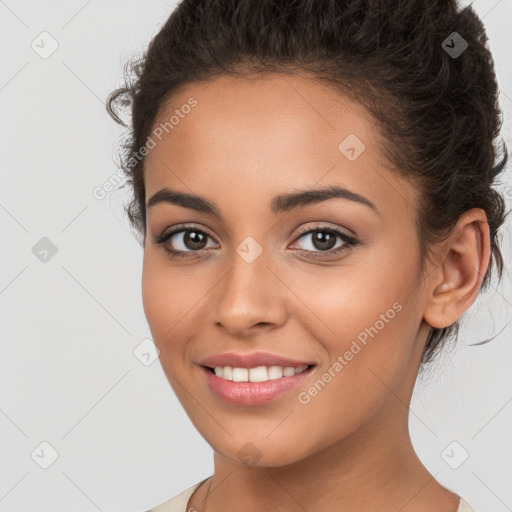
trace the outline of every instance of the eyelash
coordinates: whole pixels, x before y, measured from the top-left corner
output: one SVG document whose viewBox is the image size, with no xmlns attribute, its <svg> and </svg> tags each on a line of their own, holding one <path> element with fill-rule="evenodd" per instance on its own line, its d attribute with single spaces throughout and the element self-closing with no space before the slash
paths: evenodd
<svg viewBox="0 0 512 512">
<path fill-rule="evenodd" d="M 336 255 L 341 252 L 349 249 L 359 244 L 359 241 L 342 231 L 336 228 L 328 226 L 321 226 L 313 228 L 303 228 L 298 234 L 294 242 L 308 234 L 316 232 L 325 232 L 333 234 L 342 239 L 345 244 L 335 249 L 331 249 L 326 251 L 313 251 L 303 250 L 309 253 L 318 253 L 330 256 Z M 200 252 L 200 250 L 181 251 L 172 249 L 164 245 L 173 235 L 184 232 L 191 231 L 203 234 L 209 238 L 212 238 L 205 232 L 192 226 L 181 226 L 166 234 L 156 237 L 155 243 L 162 245 L 164 249 L 171 258 L 180 257 L 188 257 L 194 253 Z M 322 258 L 324 256 L 313 256 L 314 258 L 318 257 Z"/>
</svg>

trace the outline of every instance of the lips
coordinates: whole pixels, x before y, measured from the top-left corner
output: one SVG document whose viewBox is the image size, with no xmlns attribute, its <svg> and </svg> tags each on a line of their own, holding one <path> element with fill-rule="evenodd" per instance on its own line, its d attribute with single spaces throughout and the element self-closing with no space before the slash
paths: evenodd
<svg viewBox="0 0 512 512">
<path fill-rule="evenodd" d="M 211 368 L 228 366 L 240 368 L 253 368 L 261 366 L 273 366 L 292 367 L 296 368 L 304 365 L 311 366 L 315 365 L 313 361 L 289 358 L 275 354 L 262 352 L 252 353 L 238 353 L 230 352 L 218 354 L 202 359 L 198 364 L 202 366 Z"/>
<path fill-rule="evenodd" d="M 241 381 L 237 382 L 219 377 L 210 371 L 209 367 L 203 366 L 201 370 L 202 375 L 209 390 L 215 397 L 220 399 L 225 403 L 236 406 L 260 406 L 287 395 L 290 400 L 292 391 L 309 379 L 315 369 L 312 365 L 300 373 L 262 382 L 253 382 Z M 288 359 L 288 362 L 293 361 Z"/>
</svg>

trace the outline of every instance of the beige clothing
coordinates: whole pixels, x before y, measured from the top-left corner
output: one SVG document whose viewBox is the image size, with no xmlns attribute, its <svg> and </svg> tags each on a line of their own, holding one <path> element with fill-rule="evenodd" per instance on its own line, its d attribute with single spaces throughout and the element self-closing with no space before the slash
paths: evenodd
<svg viewBox="0 0 512 512">
<path fill-rule="evenodd" d="M 196 512 L 194 508 L 186 509 L 189 500 L 195 490 L 202 484 L 212 476 L 210 476 L 192 486 L 173 498 L 147 511 L 148 512 Z M 477 512 L 462 498 L 460 498 L 460 503 L 457 512 Z"/>
</svg>

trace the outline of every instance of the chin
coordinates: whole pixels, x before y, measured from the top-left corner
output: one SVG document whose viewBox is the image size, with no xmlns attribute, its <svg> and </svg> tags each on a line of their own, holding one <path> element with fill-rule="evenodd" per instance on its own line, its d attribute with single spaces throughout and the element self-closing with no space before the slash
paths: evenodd
<svg viewBox="0 0 512 512">
<path fill-rule="evenodd" d="M 290 465 L 308 456 L 306 451 L 297 451 L 297 446 L 301 446 L 298 440 L 288 437 L 286 443 L 280 442 L 280 439 L 272 440 L 266 437 L 265 433 L 259 433 L 258 435 L 252 436 L 248 435 L 233 438 L 227 437 L 221 443 L 216 440 L 207 440 L 210 445 L 217 454 L 229 460 L 233 463 L 241 466 L 250 467 L 281 467 Z"/>
</svg>

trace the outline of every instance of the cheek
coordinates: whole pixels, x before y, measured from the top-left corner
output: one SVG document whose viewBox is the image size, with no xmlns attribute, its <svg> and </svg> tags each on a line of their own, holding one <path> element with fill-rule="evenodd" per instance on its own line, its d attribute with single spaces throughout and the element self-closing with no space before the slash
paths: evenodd
<svg viewBox="0 0 512 512">
<path fill-rule="evenodd" d="M 295 278 L 294 292 L 306 305 L 304 318 L 311 321 L 311 327 L 316 326 L 319 334 L 329 334 L 335 339 L 347 340 L 370 328 L 377 322 L 379 330 L 400 322 L 399 317 L 404 315 L 396 311 L 411 306 L 415 291 L 420 283 L 420 277 L 414 262 L 408 263 L 390 258 L 387 262 L 381 255 L 376 262 L 366 258 L 366 262 L 352 260 L 350 264 L 330 269 L 318 268 L 300 272 L 300 279 Z"/>
<path fill-rule="evenodd" d="M 320 342 L 332 366 L 340 355 L 346 361 L 343 373 L 351 375 L 350 386 L 361 379 L 375 378 L 368 369 L 373 368 L 383 372 L 393 379 L 393 373 L 399 374 L 407 362 L 417 336 L 422 316 L 418 298 L 421 290 L 421 273 L 419 255 L 410 247 L 406 258 L 395 249 L 396 244 L 390 243 L 386 246 L 360 252 L 360 257 L 356 254 L 342 266 L 328 270 L 323 268 L 301 274 L 301 278 L 296 280 L 297 287 L 294 291 L 308 306 L 301 317 L 302 324 L 310 332 L 310 338 Z"/>
<path fill-rule="evenodd" d="M 362 272 L 355 266 L 342 272 L 345 277 L 320 280 L 310 276 L 300 285 L 315 292 L 309 293 L 308 304 L 322 306 L 314 310 L 318 317 L 308 313 L 302 317 L 303 325 L 308 331 L 311 338 L 321 345 L 325 355 L 323 365 L 309 388 L 302 389 L 298 401 L 306 418 L 307 428 L 320 421 L 323 431 L 322 442 L 327 445 L 341 435 L 346 435 L 365 422 L 388 401 L 392 389 L 396 389 L 410 360 L 421 318 L 414 294 L 410 293 L 419 280 L 414 265 L 388 264 L 366 268 L 366 272 Z"/>
<path fill-rule="evenodd" d="M 150 248 L 144 253 L 144 257 L 141 288 L 144 312 L 155 344 L 160 351 L 160 361 L 165 371 L 179 377 L 183 375 L 190 370 L 192 357 L 190 353 L 191 347 L 190 338 L 196 334 L 200 326 L 200 321 L 206 317 L 206 312 L 209 302 L 209 295 L 215 283 L 205 265 L 202 270 L 200 264 L 192 268 L 185 265 L 181 267 L 170 265 L 165 256 Z"/>
<path fill-rule="evenodd" d="M 179 350 L 180 328 L 186 318 L 187 312 L 191 309 L 194 302 L 194 291 L 197 287 L 187 287 L 183 280 L 183 274 L 171 269 L 160 261 L 160 256 L 145 252 L 142 276 L 142 296 L 144 312 L 153 337 L 154 342 L 160 350 L 163 357 L 169 350 L 174 351 Z"/>
</svg>

